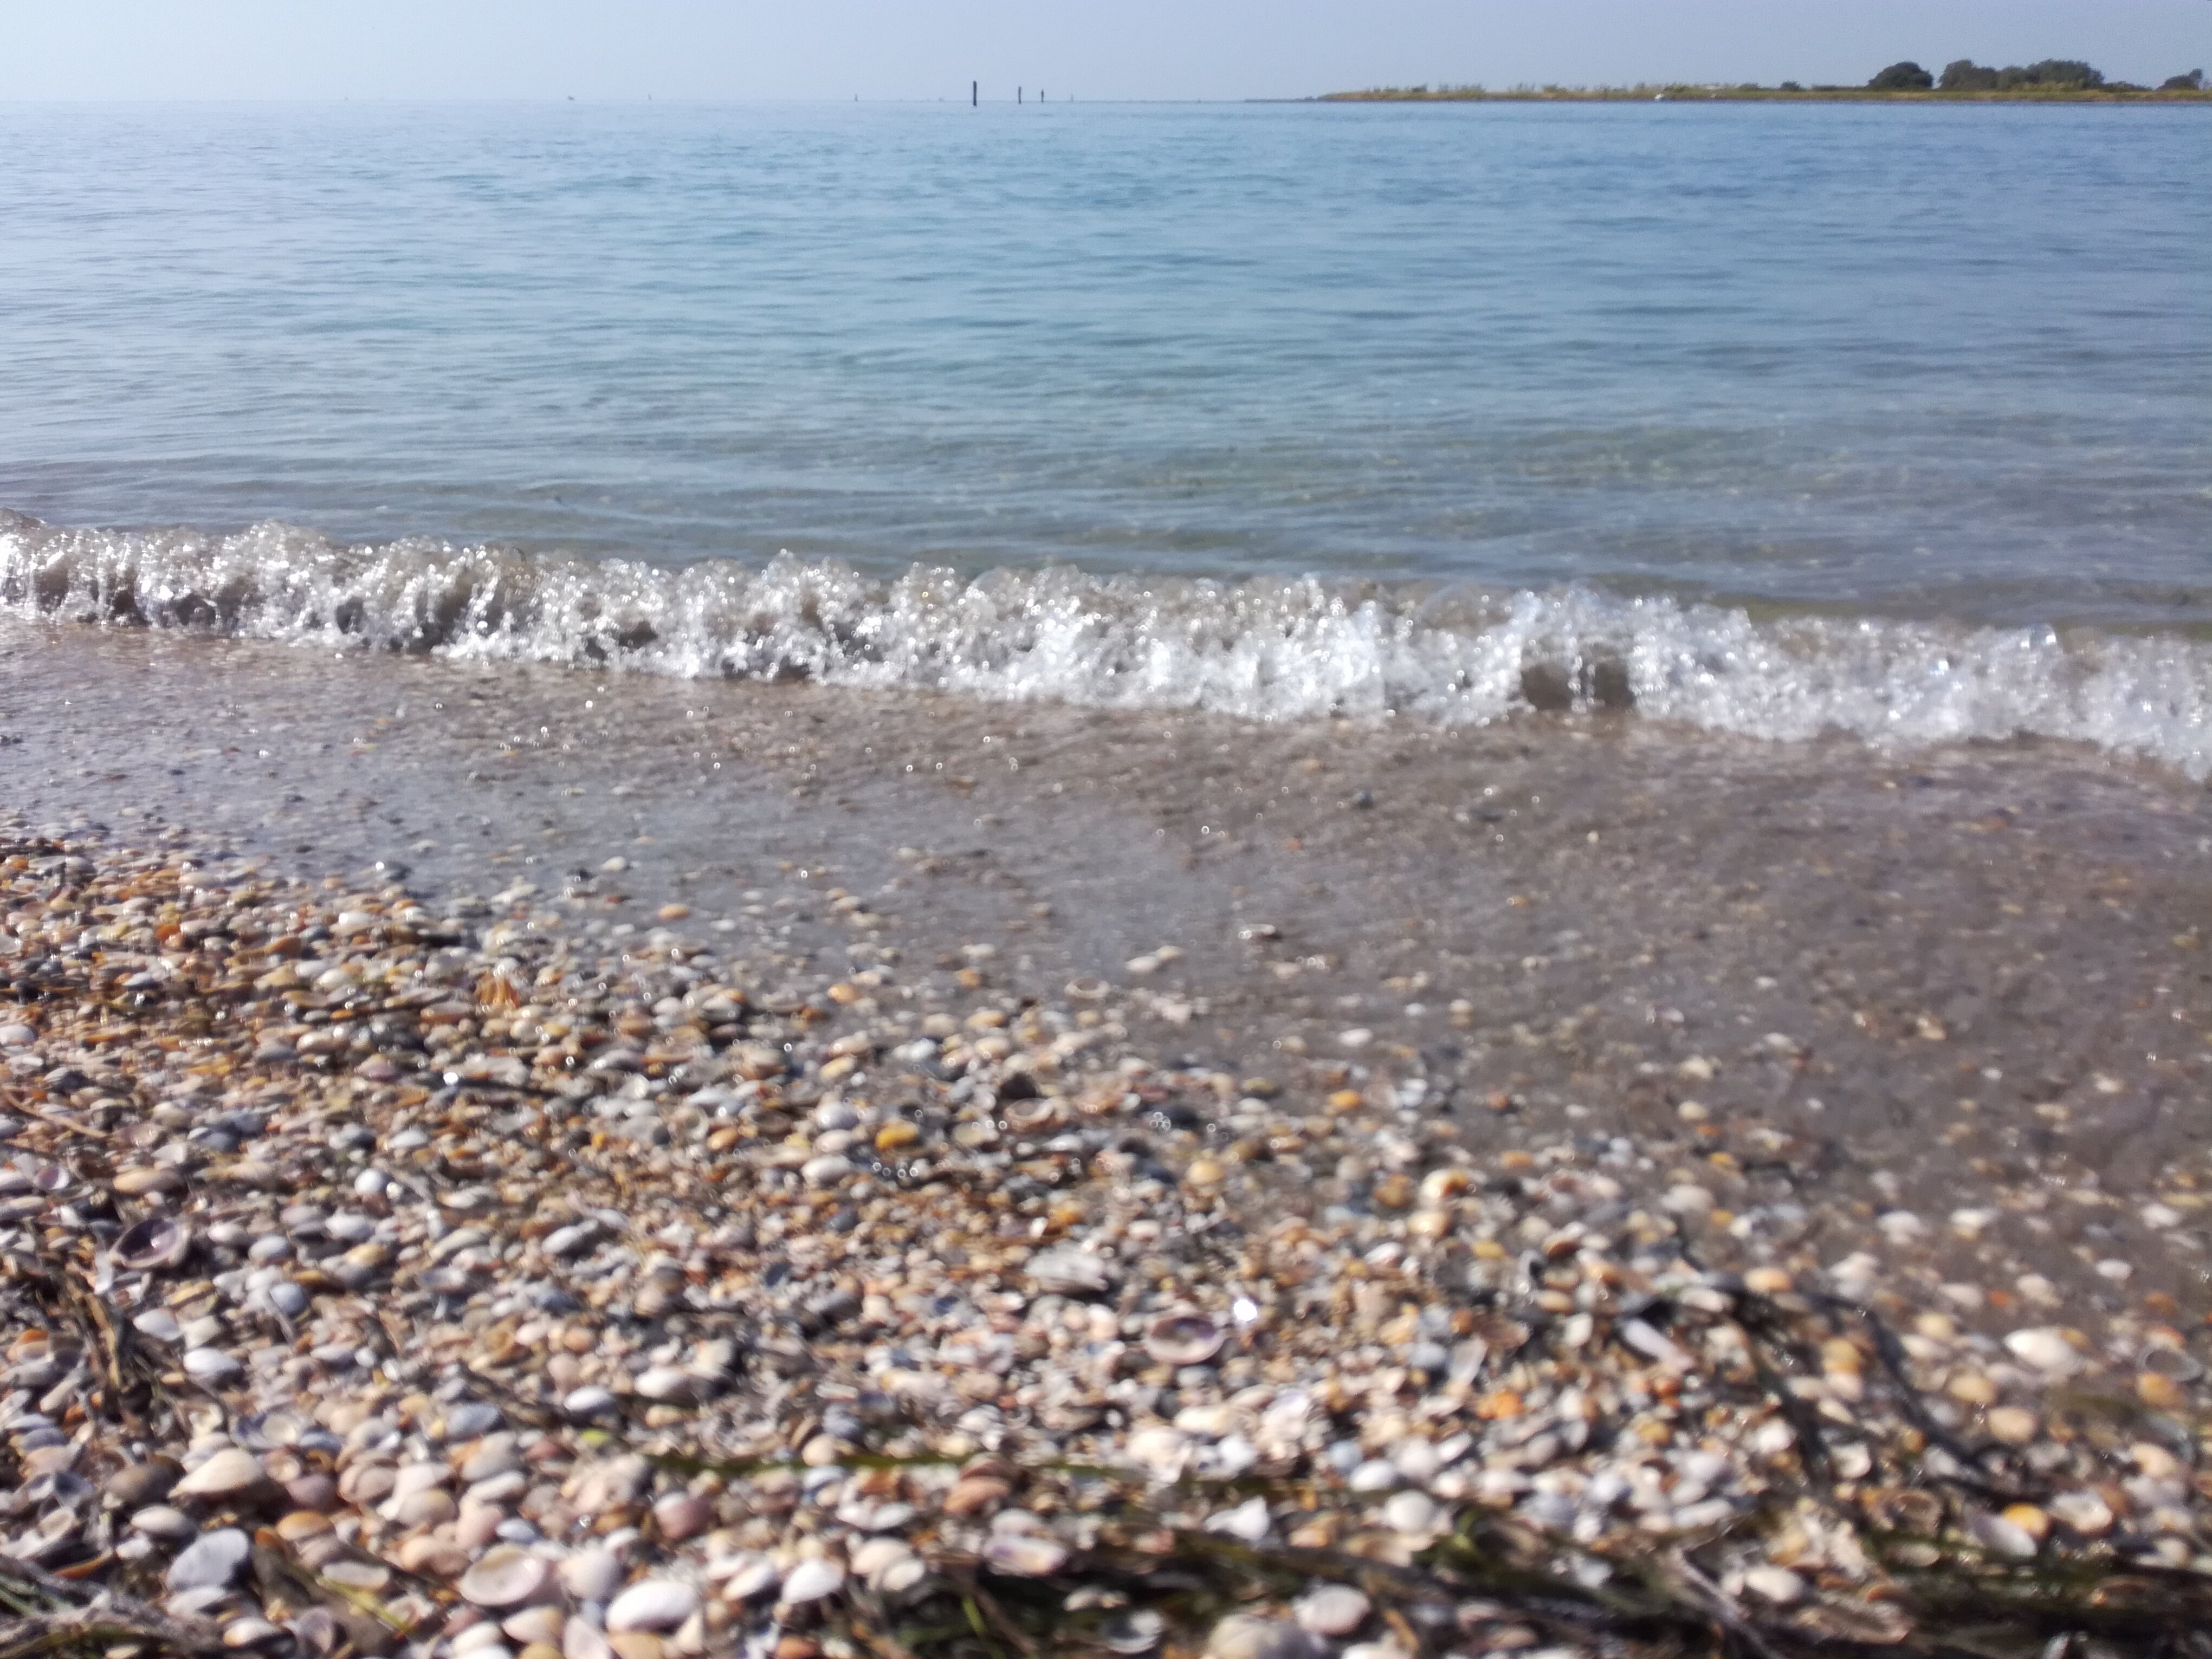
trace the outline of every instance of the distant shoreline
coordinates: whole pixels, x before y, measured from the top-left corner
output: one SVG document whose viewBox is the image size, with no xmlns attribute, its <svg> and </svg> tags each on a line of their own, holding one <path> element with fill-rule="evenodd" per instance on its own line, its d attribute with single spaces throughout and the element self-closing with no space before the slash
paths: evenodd
<svg viewBox="0 0 2212 1659">
<path fill-rule="evenodd" d="M 1331 93 L 1295 101 L 1318 103 L 1387 103 L 1725 101 L 1834 102 L 1899 104 L 2187 104 L 2212 106 L 2212 91 L 2087 88 L 2017 88 L 2002 90 L 1899 90 L 1839 87 L 1786 88 L 1678 84 L 1654 84 L 1620 88 L 1525 87 L 1501 89 L 1471 87 L 1386 88 Z"/>
</svg>

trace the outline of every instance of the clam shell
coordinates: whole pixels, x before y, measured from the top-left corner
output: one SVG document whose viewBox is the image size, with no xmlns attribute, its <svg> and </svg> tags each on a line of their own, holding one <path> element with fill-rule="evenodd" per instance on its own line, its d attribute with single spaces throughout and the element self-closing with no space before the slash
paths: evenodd
<svg viewBox="0 0 2212 1659">
<path fill-rule="evenodd" d="M 2141 1370 L 2155 1373 L 2179 1382 L 2190 1382 L 2202 1378 L 2205 1373 L 2205 1367 L 2184 1350 L 2166 1345 L 2154 1343 L 2145 1346 L 2138 1358 Z"/>
<path fill-rule="evenodd" d="M 250 1414 L 238 1419 L 234 1429 L 234 1438 L 252 1451 L 264 1452 L 296 1444 L 310 1426 L 305 1420 L 290 1413 L 279 1410 Z"/>
<path fill-rule="evenodd" d="M 1166 1632 L 1164 1615 L 1149 1609 L 1140 1609 L 1110 1620 L 1100 1632 L 1100 1642 L 1114 1653 L 1125 1656 L 1139 1656 L 1158 1648 Z"/>
<path fill-rule="evenodd" d="M 996 1534 L 987 1543 L 982 1553 L 985 1562 L 994 1572 L 1016 1577 L 1046 1577 L 1058 1571 L 1069 1559 L 1070 1549 L 1054 1538 L 1030 1532 L 1012 1531 Z"/>
<path fill-rule="evenodd" d="M 1148 1354 L 1158 1363 L 1180 1367 L 1202 1364 L 1212 1359 L 1223 1347 L 1226 1335 L 1213 1321 L 1199 1314 L 1171 1314 L 1155 1320 L 1145 1334 L 1144 1346 Z"/>
<path fill-rule="evenodd" d="M 544 1559 L 509 1545 L 490 1550 L 461 1577 L 458 1588 L 461 1597 L 473 1605 L 488 1608 L 510 1608 L 539 1595 L 554 1582 L 554 1565 Z"/>
<path fill-rule="evenodd" d="M 1059 1125 L 1063 1120 L 1064 1103 L 1054 1098 L 1040 1097 L 1007 1102 L 1000 1109 L 1008 1128 L 1015 1133 L 1035 1133 Z"/>
<path fill-rule="evenodd" d="M 131 1271 L 158 1271 L 173 1267 L 182 1262 L 190 1248 L 191 1236 L 188 1227 L 168 1217 L 153 1217 L 132 1224 L 116 1237 L 112 1253 L 116 1264 Z"/>
<path fill-rule="evenodd" d="M 646 1579 L 623 1592 L 608 1608 L 605 1623 L 610 1634 L 643 1631 L 669 1631 L 680 1626 L 699 1608 L 700 1596 L 689 1584 L 669 1579 Z"/>
</svg>

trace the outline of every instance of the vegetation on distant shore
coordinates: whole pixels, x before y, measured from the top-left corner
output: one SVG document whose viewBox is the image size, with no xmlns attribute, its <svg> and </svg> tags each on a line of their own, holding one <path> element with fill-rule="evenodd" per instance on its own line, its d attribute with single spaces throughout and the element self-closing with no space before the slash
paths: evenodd
<svg viewBox="0 0 2212 1659">
<path fill-rule="evenodd" d="M 2081 60 L 2046 59 L 2026 66 L 1988 67 L 1962 58 L 1947 64 L 1938 76 L 1906 59 L 1879 70 L 1863 86 L 1738 83 L 1641 83 L 1627 86 L 1571 87 L 1553 84 L 1493 88 L 1479 84 L 1381 88 L 1325 94 L 1316 101 L 1583 101 L 1640 100 L 1997 102 L 2212 101 L 2203 69 L 2171 76 L 2155 88 L 2106 80 L 2101 72 Z"/>
</svg>

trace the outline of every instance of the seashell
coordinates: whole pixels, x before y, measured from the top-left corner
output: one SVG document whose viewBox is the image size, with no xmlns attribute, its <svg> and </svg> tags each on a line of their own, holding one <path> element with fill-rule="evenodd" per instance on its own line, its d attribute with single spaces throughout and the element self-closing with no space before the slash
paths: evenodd
<svg viewBox="0 0 2212 1659">
<path fill-rule="evenodd" d="M 725 1600 L 733 1605 L 738 1605 L 766 1594 L 778 1586 L 782 1575 L 774 1559 L 763 1555 L 755 1555 L 738 1567 L 724 1583 L 722 1593 Z"/>
<path fill-rule="evenodd" d="M 616 1395 L 603 1387 L 587 1385 L 574 1389 L 564 1397 L 562 1403 L 563 1411 L 573 1419 L 583 1420 L 606 1414 L 616 1410 L 619 1403 Z"/>
<path fill-rule="evenodd" d="M 1008 1128 L 1015 1133 L 1034 1134 L 1057 1126 L 1064 1121 L 1064 1103 L 1048 1096 L 1005 1103 L 1000 1109 Z"/>
<path fill-rule="evenodd" d="M 2075 1531 L 2088 1537 L 2101 1536 L 2114 1525 L 2114 1513 L 2105 1501 L 2093 1492 L 2079 1491 L 2055 1495 L 2045 1507 L 2052 1516 Z"/>
<path fill-rule="evenodd" d="M 828 1559 L 814 1559 L 798 1563 L 784 1578 L 779 1600 L 781 1606 L 799 1606 L 819 1601 L 837 1593 L 842 1587 L 845 1575 L 842 1567 Z"/>
<path fill-rule="evenodd" d="M 1038 1253 L 1026 1264 L 1025 1272 L 1042 1293 L 1073 1297 L 1096 1295 L 1110 1290 L 1120 1279 L 1120 1271 L 1115 1263 L 1079 1249 L 1064 1246 Z"/>
<path fill-rule="evenodd" d="M 2069 1376 L 2081 1368 L 2081 1358 L 2060 1330 L 2048 1327 L 2021 1329 L 2011 1333 L 2004 1338 L 2005 1347 L 2023 1363 L 2053 1377 Z"/>
<path fill-rule="evenodd" d="M 594 1547 L 578 1551 L 560 1563 L 559 1574 L 563 1589 L 578 1601 L 604 1601 L 611 1598 L 623 1582 L 623 1570 L 621 1561 L 611 1550 Z"/>
<path fill-rule="evenodd" d="M 1383 1522 L 1393 1530 L 1404 1534 L 1424 1536 L 1435 1532 L 1441 1520 L 1437 1504 L 1425 1494 L 1416 1490 L 1400 1491 L 1382 1505 Z"/>
<path fill-rule="evenodd" d="M 2139 1358 L 2140 1369 L 2179 1382 L 2191 1382 L 2201 1379 L 2205 1375 L 2205 1367 L 2182 1348 L 2154 1342 L 2143 1346 Z"/>
<path fill-rule="evenodd" d="M 184 1550 L 171 1565 L 167 1574 L 167 1587 L 173 1594 L 192 1590 L 221 1590 L 228 1588 L 251 1557 L 252 1545 L 244 1530 L 227 1528 L 204 1534 Z"/>
<path fill-rule="evenodd" d="M 74 1178 L 67 1169 L 58 1164 L 43 1166 L 33 1176 L 33 1185 L 37 1190 L 51 1194 L 66 1191 L 73 1183 Z"/>
<path fill-rule="evenodd" d="M 1310 1637 L 1293 1624 L 1241 1613 L 1224 1618 L 1211 1632 L 1204 1651 L 1207 1659 L 1315 1659 L 1321 1650 Z"/>
<path fill-rule="evenodd" d="M 180 1466 L 171 1457 L 159 1456 L 127 1465 L 111 1477 L 105 1488 L 105 1502 L 117 1509 L 130 1510 L 159 1501 L 167 1496 L 182 1475 Z"/>
<path fill-rule="evenodd" d="M 118 1236 L 111 1250 L 117 1266 L 135 1272 L 159 1272 L 180 1265 L 189 1250 L 191 1237 L 189 1228 L 172 1218 L 156 1216 L 136 1223 Z"/>
<path fill-rule="evenodd" d="M 2027 1559 L 2034 1558 L 2038 1548 L 2034 1537 L 2015 1521 L 2006 1516 L 1978 1510 L 1966 1516 L 1966 1529 L 1973 1540 L 1991 1553 L 2014 1559 Z"/>
<path fill-rule="evenodd" d="M 327 1561 L 319 1570 L 323 1577 L 331 1583 L 351 1589 L 372 1595 L 380 1594 L 392 1581 L 392 1571 L 380 1563 L 341 1558 Z"/>
<path fill-rule="evenodd" d="M 656 1501 L 652 1513 L 663 1539 L 677 1543 L 702 1533 L 713 1522 L 713 1510 L 705 1499 L 690 1492 L 676 1492 Z"/>
<path fill-rule="evenodd" d="M 183 1357 L 182 1364 L 188 1376 L 205 1386 L 218 1387 L 236 1379 L 244 1370 L 243 1364 L 232 1355 L 216 1348 L 203 1346 L 189 1349 Z"/>
<path fill-rule="evenodd" d="M 238 1419 L 232 1431 L 238 1443 L 252 1451 L 264 1452 L 296 1444 L 310 1426 L 305 1420 L 290 1413 L 279 1410 L 250 1414 Z"/>
<path fill-rule="evenodd" d="M 672 1631 L 681 1626 L 698 1610 L 700 1601 L 696 1589 L 676 1580 L 647 1578 L 623 1591 L 608 1607 L 605 1626 L 610 1635 L 641 1631 Z"/>
<path fill-rule="evenodd" d="M 1340 1585 L 1320 1585 L 1294 1604 L 1293 1615 L 1300 1628 L 1313 1636 L 1334 1638 L 1348 1636 L 1364 1621 L 1372 1607 L 1369 1597 L 1355 1589 Z"/>
<path fill-rule="evenodd" d="M 512 1607 L 532 1600 L 548 1589 L 556 1578 L 553 1565 L 543 1558 L 510 1545 L 492 1548 L 463 1575 L 457 1588 L 463 1599 L 476 1606 L 493 1609 Z"/>
<path fill-rule="evenodd" d="M 1804 1600 L 1811 1591 L 1806 1581 L 1796 1573 L 1779 1566 L 1763 1565 L 1747 1569 L 1742 1576 L 1745 1588 L 1765 1601 L 1777 1607 L 1791 1607 Z"/>
<path fill-rule="evenodd" d="M 194 1536 L 199 1528 L 184 1512 L 167 1505 L 155 1504 L 140 1510 L 130 1518 L 131 1528 L 147 1536 L 168 1542 L 179 1542 Z"/>
<path fill-rule="evenodd" d="M 911 1547 L 900 1540 L 875 1537 L 860 1546 L 849 1557 L 849 1570 L 873 1585 L 885 1569 L 914 1555 Z"/>
<path fill-rule="evenodd" d="M 635 1391 L 645 1399 L 664 1402 L 688 1401 L 696 1396 L 701 1380 L 677 1366 L 652 1366 L 638 1376 L 634 1385 Z"/>
<path fill-rule="evenodd" d="M 1159 1646 L 1166 1632 L 1164 1616 L 1151 1609 L 1141 1609 L 1115 1618 L 1101 1628 L 1098 1639 L 1112 1653 L 1133 1656 L 1150 1652 Z"/>
<path fill-rule="evenodd" d="M 250 1452 L 236 1446 L 218 1450 L 175 1485 L 172 1495 L 181 1498 L 228 1498 L 263 1486 L 266 1478 L 259 1461 Z"/>
<path fill-rule="evenodd" d="M 526 1644 L 540 1643 L 556 1646 L 559 1643 L 567 1619 L 566 1613 L 556 1606 L 541 1605 L 526 1608 L 507 1618 L 500 1626 L 503 1633 L 511 1638 Z"/>
<path fill-rule="evenodd" d="M 986 1544 L 981 1554 L 985 1562 L 993 1571 L 1011 1576 L 1030 1577 L 1048 1577 L 1065 1565 L 1071 1553 L 1067 1547 L 1048 1535 L 1023 1530 L 996 1533 Z"/>
<path fill-rule="evenodd" d="M 1170 1314 L 1154 1321 L 1145 1334 L 1144 1347 L 1158 1363 L 1180 1367 L 1204 1364 L 1220 1352 L 1226 1335 L 1212 1320 L 1197 1314 Z"/>
<path fill-rule="evenodd" d="M 156 1341 L 173 1344 L 179 1340 L 182 1331 L 181 1324 L 170 1311 L 164 1308 L 155 1308 L 137 1315 L 132 1322 L 133 1327 L 139 1334 Z"/>
</svg>

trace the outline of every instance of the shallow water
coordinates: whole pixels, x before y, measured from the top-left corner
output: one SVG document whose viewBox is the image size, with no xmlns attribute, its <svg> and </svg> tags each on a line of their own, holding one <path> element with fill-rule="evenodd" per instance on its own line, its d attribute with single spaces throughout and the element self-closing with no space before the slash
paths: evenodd
<svg viewBox="0 0 2212 1659">
<path fill-rule="evenodd" d="M 1061 558 L 1100 573 L 1355 575 L 1542 589 L 1586 578 L 1647 591 L 2023 622 L 2196 620 L 2204 597 L 2212 315 L 2193 212 L 2212 128 L 2193 108 L 1055 106 L 981 112 L 951 106 L 13 109 L 1 115 L 10 370 L 0 389 L 0 502 L 58 523 L 311 524 L 349 542 L 412 535 L 684 560 L 836 556 L 887 573 L 920 559 L 969 570 Z"/>
<path fill-rule="evenodd" d="M 2212 157 L 2212 127 L 2189 108 L 1053 106 L 11 109 L 0 117 L 14 167 L 0 185 L 10 372 L 0 380 L 0 504 L 79 533 L 0 523 L 0 589 L 16 609 L 321 641 L 340 635 L 467 656 L 1223 712 L 1267 720 L 1402 714 L 1459 725 L 1544 704 L 1620 705 L 1731 733 L 1923 742 L 2034 732 L 2212 771 L 2212 652 L 2201 643 L 2212 511 L 2212 315 L 2187 194 Z"/>
</svg>

